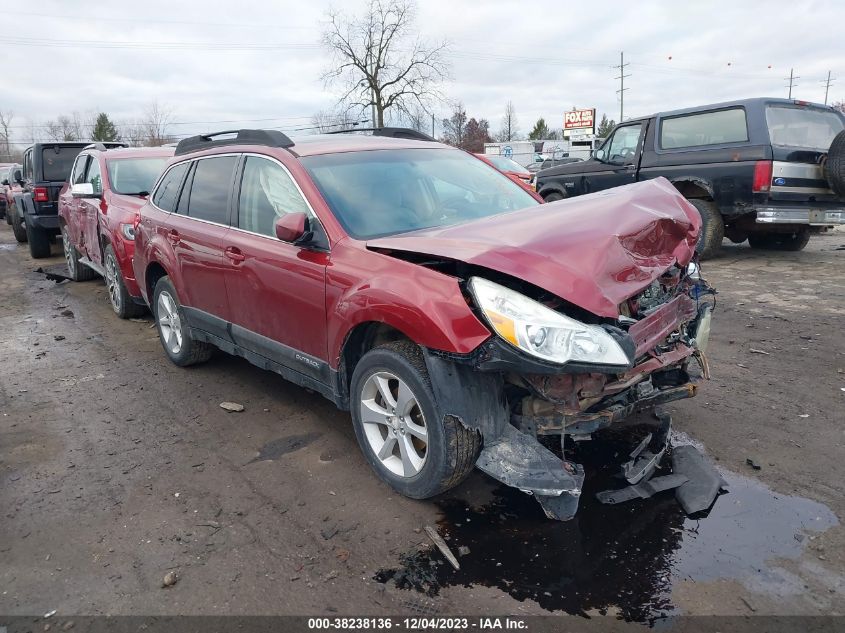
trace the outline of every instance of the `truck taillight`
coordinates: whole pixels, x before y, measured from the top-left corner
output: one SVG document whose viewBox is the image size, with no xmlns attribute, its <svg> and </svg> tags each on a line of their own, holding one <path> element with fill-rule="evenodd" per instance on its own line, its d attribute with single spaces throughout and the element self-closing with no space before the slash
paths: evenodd
<svg viewBox="0 0 845 633">
<path fill-rule="evenodd" d="M 33 191 L 34 197 L 34 202 L 48 202 L 49 200 L 48 192 L 46 187 L 35 187 Z"/>
<path fill-rule="evenodd" d="M 771 188 L 773 165 L 773 161 L 758 161 L 755 165 L 753 179 L 752 191 L 755 193 L 764 192 L 769 192 Z"/>
</svg>

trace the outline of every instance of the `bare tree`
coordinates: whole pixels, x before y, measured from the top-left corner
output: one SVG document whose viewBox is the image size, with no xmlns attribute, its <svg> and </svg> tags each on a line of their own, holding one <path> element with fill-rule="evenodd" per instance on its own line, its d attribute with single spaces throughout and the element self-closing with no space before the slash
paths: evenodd
<svg viewBox="0 0 845 633">
<path fill-rule="evenodd" d="M 467 121 L 467 113 L 461 101 L 454 104 L 454 109 L 452 115 L 447 119 L 443 119 L 442 124 L 444 131 L 444 135 L 443 140 L 449 144 L 458 147 L 463 147 L 465 140 Z"/>
<path fill-rule="evenodd" d="M 143 143 L 149 146 L 158 146 L 174 141 L 173 137 L 168 133 L 168 129 L 172 121 L 172 110 L 167 106 L 162 106 L 156 100 L 148 106 L 143 118 L 140 123 L 143 133 Z"/>
<path fill-rule="evenodd" d="M 12 154 L 10 147 L 10 126 L 15 114 L 11 111 L 0 111 L 0 142 L 2 142 L 4 149 L 3 153 L 5 158 L 10 158 Z"/>
<path fill-rule="evenodd" d="M 518 123 L 515 108 L 512 102 L 508 101 L 501 123 L 501 127 L 498 136 L 498 140 L 502 142 L 507 142 L 516 140 L 518 132 Z"/>
<path fill-rule="evenodd" d="M 311 123 L 315 133 L 324 133 L 352 128 L 360 123 L 358 119 L 354 117 L 347 111 L 333 112 L 322 110 L 317 112 L 312 116 Z"/>
<path fill-rule="evenodd" d="M 444 41 L 433 45 L 411 38 L 415 17 L 415 3 L 411 0 L 369 0 L 367 10 L 362 17 L 352 17 L 340 12 L 331 11 L 328 16 L 328 24 L 322 39 L 324 46 L 333 53 L 333 69 L 324 74 L 323 79 L 326 84 L 340 84 L 344 91 L 339 101 L 348 109 L 373 109 L 374 126 L 384 126 L 385 113 L 394 110 L 408 114 L 414 104 L 424 108 L 428 101 L 442 99 L 436 86 L 448 76 L 448 66 L 443 56 L 448 44 Z"/>
</svg>

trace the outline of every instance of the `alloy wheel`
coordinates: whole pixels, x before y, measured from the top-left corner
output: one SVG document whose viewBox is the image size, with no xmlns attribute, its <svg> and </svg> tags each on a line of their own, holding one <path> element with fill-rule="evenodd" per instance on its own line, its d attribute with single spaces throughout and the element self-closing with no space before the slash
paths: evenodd
<svg viewBox="0 0 845 633">
<path fill-rule="evenodd" d="M 105 261 L 105 280 L 110 300 L 112 304 L 114 311 L 119 313 L 122 307 L 121 298 L 121 291 L 119 279 L 119 274 L 114 256 L 110 253 L 107 253 Z"/>
<path fill-rule="evenodd" d="M 407 478 L 413 477 L 419 473 L 426 461 L 428 444 L 428 430 L 419 402 L 408 385 L 394 374 L 382 371 L 373 374 L 366 379 L 361 391 L 360 414 L 364 432 L 371 449 L 383 466 L 396 475 Z"/>
<path fill-rule="evenodd" d="M 76 274 L 76 261 L 73 252 L 73 246 L 71 243 L 68 231 L 66 227 L 62 227 L 62 239 L 64 255 L 69 274 L 71 278 L 75 278 Z"/>
<path fill-rule="evenodd" d="M 183 334 L 181 321 L 176 303 L 172 296 L 166 291 L 162 291 L 158 297 L 156 314 L 162 339 L 169 352 L 174 355 L 178 355 L 182 348 Z"/>
</svg>

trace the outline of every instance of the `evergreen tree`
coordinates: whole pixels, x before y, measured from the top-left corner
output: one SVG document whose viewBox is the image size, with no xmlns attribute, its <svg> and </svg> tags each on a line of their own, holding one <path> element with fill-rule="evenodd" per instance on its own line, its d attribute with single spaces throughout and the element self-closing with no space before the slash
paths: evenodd
<svg viewBox="0 0 845 633">
<path fill-rule="evenodd" d="M 111 121 L 106 113 L 100 113 L 97 117 L 93 129 L 91 138 L 95 141 L 115 141 L 119 140 L 119 135 L 115 125 Z"/>
</svg>

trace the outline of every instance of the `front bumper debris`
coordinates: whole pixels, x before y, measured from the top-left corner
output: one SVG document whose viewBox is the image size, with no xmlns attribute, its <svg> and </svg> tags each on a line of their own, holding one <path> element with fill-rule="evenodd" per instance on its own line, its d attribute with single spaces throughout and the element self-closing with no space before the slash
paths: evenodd
<svg viewBox="0 0 845 633">
<path fill-rule="evenodd" d="M 761 207 L 755 208 L 756 214 L 756 224 L 793 224 L 815 226 L 824 226 L 845 224 L 845 209 L 814 208 L 798 207 Z"/>
<path fill-rule="evenodd" d="M 562 460 L 532 437 L 508 425 L 501 436 L 495 441 L 485 445 L 476 463 L 480 470 L 507 485 L 521 490 L 536 497 L 549 518 L 560 520 L 570 520 L 576 513 L 584 477 L 583 468 L 577 464 Z"/>
</svg>

